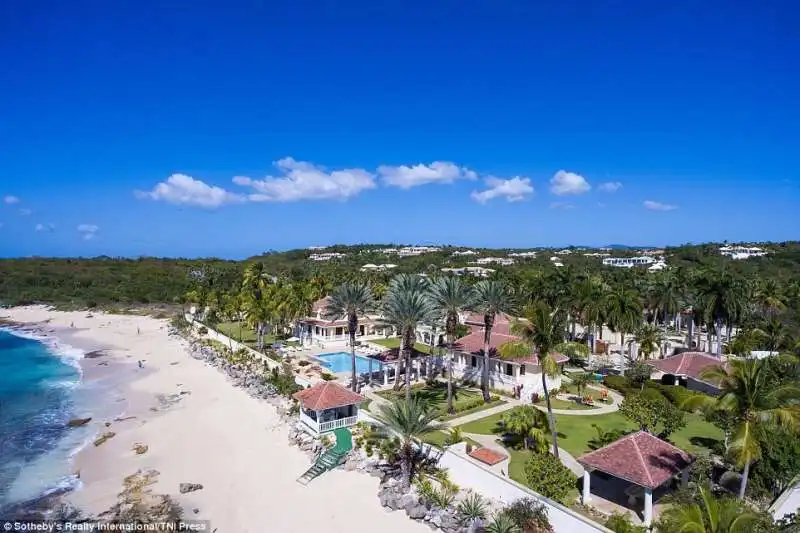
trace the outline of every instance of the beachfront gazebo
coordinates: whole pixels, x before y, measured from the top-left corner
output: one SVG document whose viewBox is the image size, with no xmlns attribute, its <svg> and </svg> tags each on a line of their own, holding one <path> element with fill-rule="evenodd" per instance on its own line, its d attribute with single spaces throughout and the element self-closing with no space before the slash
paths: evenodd
<svg viewBox="0 0 800 533">
<path fill-rule="evenodd" d="M 401 378 L 400 368 L 404 361 L 399 348 L 388 348 L 379 353 L 369 357 L 380 362 L 383 375 L 383 385 L 389 385 L 389 374 L 392 370 L 395 380 Z M 430 371 L 429 364 L 430 355 L 412 347 L 411 369 L 403 369 L 403 372 L 411 372 L 411 380 L 416 381 L 420 380 L 423 374 L 427 375 Z"/>
<path fill-rule="evenodd" d="M 687 453 L 667 442 L 645 431 L 638 431 L 577 459 L 584 468 L 582 495 L 582 503 L 587 504 L 591 499 L 591 484 L 593 471 L 600 489 L 597 493 L 598 498 L 606 500 L 629 508 L 638 507 L 638 497 L 643 494 L 643 524 L 650 526 L 653 518 L 653 493 L 680 474 L 684 485 L 687 480 L 688 467 L 692 464 L 692 458 Z M 614 480 L 622 481 L 622 486 Z M 616 479 L 611 481 L 610 476 Z"/>
<path fill-rule="evenodd" d="M 322 381 L 312 386 L 294 394 L 293 398 L 300 402 L 299 418 L 305 429 L 315 437 L 338 428 L 352 426 L 357 423 L 359 406 L 366 398 L 332 381 Z"/>
</svg>

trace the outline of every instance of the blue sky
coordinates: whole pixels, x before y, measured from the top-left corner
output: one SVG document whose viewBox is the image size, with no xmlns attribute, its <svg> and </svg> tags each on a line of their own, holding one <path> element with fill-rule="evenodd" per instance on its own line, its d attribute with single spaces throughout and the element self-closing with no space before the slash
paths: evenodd
<svg viewBox="0 0 800 533">
<path fill-rule="evenodd" d="M 683 242 L 798 239 L 800 168 L 800 6 L 790 1 L 608 2 L 448 1 L 265 1 L 200 2 L 11 1 L 0 4 L 0 255 L 146 255 L 243 257 L 266 250 L 345 242 L 445 243 L 517 247 L 576 244 L 674 244 Z"/>
</svg>

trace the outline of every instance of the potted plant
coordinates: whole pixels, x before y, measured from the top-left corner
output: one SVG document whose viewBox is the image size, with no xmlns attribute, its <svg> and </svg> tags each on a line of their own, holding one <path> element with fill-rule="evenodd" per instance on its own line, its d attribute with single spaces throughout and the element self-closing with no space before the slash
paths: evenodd
<svg viewBox="0 0 800 533">
<path fill-rule="evenodd" d="M 592 396 L 588 394 L 583 397 L 583 404 L 589 406 L 593 406 L 594 404 L 594 400 Z"/>
<path fill-rule="evenodd" d="M 599 400 L 605 402 L 606 402 L 610 401 L 609 397 L 609 393 L 608 389 L 604 388 L 602 388 L 600 392 L 600 396 Z"/>
</svg>

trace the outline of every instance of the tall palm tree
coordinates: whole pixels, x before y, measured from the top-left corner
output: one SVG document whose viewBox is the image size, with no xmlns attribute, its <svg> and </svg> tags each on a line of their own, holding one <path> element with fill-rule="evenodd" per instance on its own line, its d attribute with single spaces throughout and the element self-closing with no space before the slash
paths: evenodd
<svg viewBox="0 0 800 533">
<path fill-rule="evenodd" d="M 448 413 L 454 413 L 453 398 L 453 369 L 454 347 L 460 316 L 470 305 L 474 297 L 471 287 L 454 275 L 437 279 L 431 283 L 429 294 L 432 307 L 435 314 L 444 318 L 444 326 L 448 347 L 448 354 L 447 358 L 448 368 L 447 372 L 448 376 L 447 407 Z"/>
<path fill-rule="evenodd" d="M 382 315 L 381 322 L 386 325 L 393 326 L 400 335 L 400 347 L 399 354 L 405 361 L 405 376 L 406 396 L 408 401 L 411 397 L 410 379 L 411 375 L 411 362 L 415 341 L 415 331 L 419 324 L 428 323 L 436 317 L 427 290 L 427 279 L 419 276 L 404 274 L 399 274 L 391 281 L 382 303 Z M 399 388 L 399 379 L 396 378 L 395 389 Z"/>
<path fill-rule="evenodd" d="M 606 315 L 610 330 L 621 333 L 621 344 L 625 346 L 625 334 L 635 331 L 643 322 L 643 314 L 641 299 L 635 291 L 619 286 L 615 289 L 607 294 L 605 302 Z"/>
<path fill-rule="evenodd" d="M 551 401 L 546 378 L 558 375 L 559 370 L 554 355 L 554 349 L 563 342 L 566 328 L 566 317 L 564 312 L 558 309 L 553 310 L 544 302 L 539 301 L 527 306 L 523 313 L 524 320 L 515 320 L 511 326 L 511 333 L 519 337 L 520 341 L 511 341 L 500 346 L 499 351 L 504 357 L 526 357 L 532 354 L 538 358 L 542 371 L 542 381 L 543 393 L 546 401 L 554 455 L 559 458 L 556 425 L 552 410 Z"/>
<path fill-rule="evenodd" d="M 401 442 L 399 453 L 403 486 L 407 491 L 410 486 L 413 458 L 415 454 L 414 442 L 419 440 L 427 434 L 444 428 L 444 426 L 435 422 L 439 415 L 438 411 L 430 408 L 428 404 L 415 397 L 410 399 L 398 399 L 389 404 L 384 404 L 379 407 L 379 413 L 374 416 L 382 426 L 389 432 L 399 437 Z"/>
<path fill-rule="evenodd" d="M 636 330 L 634 338 L 629 342 L 636 342 L 644 359 L 649 359 L 652 354 L 660 351 L 661 346 L 664 341 L 664 336 L 661 330 L 655 324 L 643 324 Z"/>
<path fill-rule="evenodd" d="M 779 319 L 773 316 L 759 325 L 755 331 L 756 335 L 760 336 L 762 344 L 770 351 L 777 351 L 786 344 L 789 339 L 789 331 L 785 324 Z"/>
<path fill-rule="evenodd" d="M 725 269 L 717 271 L 708 271 L 698 277 L 698 290 L 704 306 L 704 313 L 709 323 L 713 324 L 717 337 L 717 343 L 716 352 L 718 356 L 722 354 L 722 331 L 723 323 L 731 324 L 741 317 L 746 301 L 747 294 L 745 285 L 740 279 L 735 277 Z"/>
<path fill-rule="evenodd" d="M 268 288 L 273 280 L 266 271 L 263 263 L 259 262 L 249 263 L 245 269 L 242 282 L 243 308 L 248 323 L 256 329 L 257 349 L 262 350 L 264 346 L 264 336 L 266 332 L 266 325 L 272 314 L 267 296 Z"/>
<path fill-rule="evenodd" d="M 686 505 L 679 505 L 671 506 L 662 513 L 658 531 L 665 533 L 747 533 L 753 530 L 754 526 L 759 520 L 759 516 L 746 508 L 739 502 L 733 498 L 725 497 L 719 499 L 715 497 L 707 486 L 702 483 L 699 487 L 699 502 Z"/>
<path fill-rule="evenodd" d="M 355 348 L 356 336 L 358 328 L 358 322 L 359 316 L 364 316 L 374 308 L 374 301 L 370 286 L 363 282 L 354 281 L 345 283 L 335 288 L 328 299 L 327 306 L 323 313 L 324 317 L 329 320 L 338 320 L 346 317 L 348 325 L 348 331 L 350 340 L 351 362 L 351 389 L 356 392 L 358 388 L 357 363 Z M 367 382 L 372 381 L 370 375 Z"/>
<path fill-rule="evenodd" d="M 787 306 L 787 299 L 779 283 L 775 279 L 768 279 L 762 280 L 756 285 L 754 297 L 757 303 L 768 316 L 774 318 L 776 314 L 785 310 Z"/>
<path fill-rule="evenodd" d="M 489 383 L 490 348 L 492 330 L 497 315 L 511 310 L 512 305 L 511 301 L 512 297 L 510 287 L 504 282 L 500 280 L 485 280 L 476 284 L 474 288 L 474 298 L 471 309 L 482 314 L 484 323 L 484 343 L 483 354 L 484 358 L 482 372 L 481 387 L 485 403 L 490 402 Z"/>
<path fill-rule="evenodd" d="M 768 429 L 771 424 L 794 430 L 800 426 L 800 385 L 795 381 L 787 381 L 777 385 L 769 379 L 770 369 L 762 359 L 731 360 L 729 369 L 717 366 L 707 368 L 701 375 L 706 380 L 713 383 L 719 383 L 720 394 L 717 398 L 701 395 L 686 400 L 685 406 L 690 409 L 704 407 L 721 411 L 731 415 L 735 421 L 734 437 L 729 449 L 737 465 L 744 470 L 738 495 L 740 499 L 744 498 L 751 464 L 760 457 L 761 450 L 757 435 L 760 429 Z"/>
</svg>

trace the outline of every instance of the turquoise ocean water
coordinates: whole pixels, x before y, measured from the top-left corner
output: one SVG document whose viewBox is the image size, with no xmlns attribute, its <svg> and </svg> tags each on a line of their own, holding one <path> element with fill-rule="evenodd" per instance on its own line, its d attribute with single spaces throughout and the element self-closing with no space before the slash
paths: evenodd
<svg viewBox="0 0 800 533">
<path fill-rule="evenodd" d="M 71 477 L 70 458 L 90 437 L 88 428 L 68 429 L 66 424 L 75 414 L 81 375 L 77 360 L 82 356 L 82 352 L 0 329 L 0 515 L 5 506 L 38 497 L 51 491 L 75 484 L 75 480 Z"/>
</svg>

